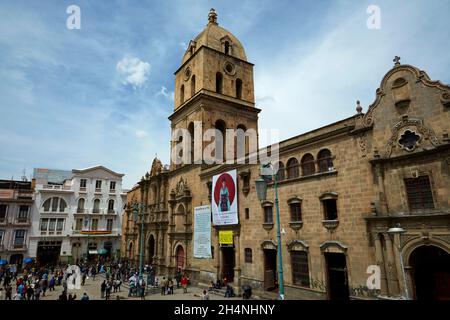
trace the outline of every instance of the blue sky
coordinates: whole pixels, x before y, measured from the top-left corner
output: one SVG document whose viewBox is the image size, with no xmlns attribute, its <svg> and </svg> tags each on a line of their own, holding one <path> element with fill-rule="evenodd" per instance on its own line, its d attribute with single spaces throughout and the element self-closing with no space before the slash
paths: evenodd
<svg viewBox="0 0 450 320">
<path fill-rule="evenodd" d="M 29 176 L 35 167 L 62 169 L 83 168 L 100 164 L 125 174 L 125 187 L 131 187 L 150 167 L 155 154 L 165 163 L 169 162 L 170 125 L 167 119 L 173 109 L 174 72 L 181 61 L 185 45 L 205 27 L 210 7 L 216 8 L 219 24 L 234 33 L 244 45 L 249 61 L 255 64 L 255 85 L 257 106 L 263 110 L 260 116 L 260 128 L 280 129 L 280 138 L 285 139 L 355 114 L 355 101 L 359 99 L 365 110 L 372 102 L 382 77 L 393 66 L 392 57 L 400 54 L 403 63 L 412 64 L 428 72 L 432 79 L 450 83 L 450 34 L 450 1 L 355 1 L 246 0 L 197 1 L 191 0 L 149 1 L 110 1 L 52 0 L 42 1 L 2 0 L 0 6 L 0 178 L 19 178 L 24 168 Z M 73 3 L 81 8 L 81 30 L 66 29 L 67 7 Z M 367 29 L 367 7 L 373 4 L 381 8 L 381 30 Z"/>
</svg>

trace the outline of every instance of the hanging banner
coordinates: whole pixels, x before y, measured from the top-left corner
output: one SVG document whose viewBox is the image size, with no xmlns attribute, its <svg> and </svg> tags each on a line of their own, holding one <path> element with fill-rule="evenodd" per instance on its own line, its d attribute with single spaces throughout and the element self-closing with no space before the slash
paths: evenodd
<svg viewBox="0 0 450 320">
<path fill-rule="evenodd" d="M 233 239 L 233 231 L 219 231 L 219 244 L 222 246 L 231 246 L 234 244 Z"/>
<path fill-rule="evenodd" d="M 212 258 L 211 251 L 211 207 L 209 206 L 194 207 L 194 258 L 201 258 L 208 259 Z"/>
<path fill-rule="evenodd" d="M 213 176 L 212 189 L 212 207 L 213 221 L 214 225 L 233 225 L 238 224 L 237 187 L 237 170 L 233 170 L 228 172 Z"/>
</svg>

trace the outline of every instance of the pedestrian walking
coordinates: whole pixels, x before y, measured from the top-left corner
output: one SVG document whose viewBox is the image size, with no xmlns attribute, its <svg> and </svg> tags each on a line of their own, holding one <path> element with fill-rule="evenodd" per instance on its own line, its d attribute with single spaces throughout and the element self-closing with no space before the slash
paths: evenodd
<svg viewBox="0 0 450 320">
<path fill-rule="evenodd" d="M 181 280 L 181 284 L 183 288 L 183 293 L 187 293 L 188 277 L 187 279 L 186 275 L 183 275 L 182 279 Z"/>
<path fill-rule="evenodd" d="M 101 298 L 103 299 L 105 297 L 106 287 L 106 280 L 104 280 L 101 285 Z"/>
<path fill-rule="evenodd" d="M 161 284 L 161 295 L 165 295 L 166 293 L 166 281 L 164 276 Z"/>
<path fill-rule="evenodd" d="M 143 278 L 142 280 L 141 278 L 140 291 L 141 300 L 145 300 L 145 294 L 146 284 Z"/>
</svg>

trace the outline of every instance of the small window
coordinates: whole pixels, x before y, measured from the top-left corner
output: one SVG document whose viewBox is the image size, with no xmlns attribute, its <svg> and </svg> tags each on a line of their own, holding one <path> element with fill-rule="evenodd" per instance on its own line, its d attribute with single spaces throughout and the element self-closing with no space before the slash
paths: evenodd
<svg viewBox="0 0 450 320">
<path fill-rule="evenodd" d="M 18 246 L 19 245 L 24 245 L 25 241 L 25 238 L 26 230 L 16 230 L 15 232 L 14 241 L 14 245 Z"/>
<path fill-rule="evenodd" d="M 184 103 L 184 85 L 182 85 L 180 89 L 180 102 L 181 104 Z"/>
<path fill-rule="evenodd" d="M 249 208 L 245 208 L 245 219 L 248 220 L 249 218 Z"/>
<path fill-rule="evenodd" d="M 265 206 L 264 209 L 264 223 L 268 224 L 272 224 L 273 222 L 273 207 L 271 206 Z"/>
<path fill-rule="evenodd" d="M 98 219 L 92 219 L 91 228 L 91 230 L 98 230 Z"/>
<path fill-rule="evenodd" d="M 222 73 L 218 72 L 216 74 L 216 92 L 222 94 L 223 90 L 223 77 Z"/>
<path fill-rule="evenodd" d="M 224 44 L 224 51 L 226 55 L 229 55 L 230 53 L 230 45 L 228 41 L 227 40 Z"/>
<path fill-rule="evenodd" d="M 252 249 L 250 248 L 245 248 L 244 252 L 245 254 L 245 263 L 252 263 Z"/>
<path fill-rule="evenodd" d="M 108 213 L 113 213 L 114 211 L 114 199 L 113 201 L 112 199 L 108 201 Z"/>
<path fill-rule="evenodd" d="M 337 212 L 337 200 L 335 199 L 326 199 L 322 200 L 324 211 L 324 216 L 325 220 L 337 220 L 338 217 Z"/>
<path fill-rule="evenodd" d="M 64 219 L 59 219 L 57 220 L 56 231 L 60 233 L 61 232 L 62 232 L 64 225 Z"/>
<path fill-rule="evenodd" d="M 7 219 L 6 218 L 7 213 L 8 209 L 8 205 L 4 204 L 0 204 L 0 221 L 3 220 Z"/>
<path fill-rule="evenodd" d="M 58 208 L 59 198 L 55 197 L 53 198 L 52 199 L 52 212 L 57 212 L 58 210 Z"/>
<path fill-rule="evenodd" d="M 314 158 L 311 154 L 307 154 L 303 156 L 301 161 L 302 173 L 303 176 L 313 175 L 315 172 L 315 165 Z"/>
<path fill-rule="evenodd" d="M 29 206 L 27 205 L 21 205 L 19 208 L 19 217 L 18 215 L 19 220 L 22 219 L 26 219 L 28 218 Z"/>
<path fill-rule="evenodd" d="M 41 219 L 40 226 L 40 231 L 47 231 L 48 227 L 48 223 L 49 219 Z"/>
<path fill-rule="evenodd" d="M 110 191 L 115 191 L 116 187 L 116 182 L 115 181 L 111 181 L 110 184 Z"/>
<path fill-rule="evenodd" d="M 51 199 L 48 199 L 44 202 L 43 207 L 45 212 L 46 212 L 50 211 L 51 201 Z"/>
<path fill-rule="evenodd" d="M 107 229 L 108 231 L 112 231 L 113 227 L 113 219 L 108 219 L 107 222 Z"/>
<path fill-rule="evenodd" d="M 301 251 L 291 251 L 291 260 L 292 272 L 293 284 L 305 287 L 309 287 L 310 285 L 309 269 L 308 262 L 308 256 L 307 252 Z"/>
<path fill-rule="evenodd" d="M 211 259 L 214 259 L 215 255 L 215 251 L 213 250 L 215 250 L 214 246 L 211 246 Z"/>
<path fill-rule="evenodd" d="M 76 218 L 76 222 L 75 229 L 76 231 L 80 231 L 82 228 L 83 219 L 82 218 L 78 218 L 77 220 Z"/>
<path fill-rule="evenodd" d="M 80 198 L 78 201 L 77 213 L 84 213 L 85 205 L 85 200 L 84 198 Z"/>
<path fill-rule="evenodd" d="M 99 199 L 95 199 L 94 202 L 93 214 L 94 213 L 99 213 L 100 211 L 100 201 Z"/>
<path fill-rule="evenodd" d="M 196 91 L 196 78 L 194 74 L 191 78 L 191 97 L 195 95 Z"/>
<path fill-rule="evenodd" d="M 80 179 L 80 189 L 85 189 L 87 184 L 87 180 L 85 179 Z"/>
<path fill-rule="evenodd" d="M 242 97 L 242 81 L 241 79 L 237 79 L 236 82 L 236 97 L 237 99 L 241 99 Z"/>
<path fill-rule="evenodd" d="M 434 204 L 431 186 L 430 181 L 428 176 L 421 176 L 417 178 L 411 178 L 405 179 L 405 184 L 409 207 L 411 211 L 431 209 L 434 209 Z"/>
<path fill-rule="evenodd" d="M 296 203 L 292 203 L 289 205 L 290 209 L 291 217 L 291 222 L 298 222 L 302 221 L 301 207 L 301 203 L 299 202 L 294 202 Z"/>
<path fill-rule="evenodd" d="M 99 189 L 101 189 L 102 185 L 102 181 L 101 180 L 97 180 L 96 183 L 96 187 L 97 191 Z"/>
</svg>

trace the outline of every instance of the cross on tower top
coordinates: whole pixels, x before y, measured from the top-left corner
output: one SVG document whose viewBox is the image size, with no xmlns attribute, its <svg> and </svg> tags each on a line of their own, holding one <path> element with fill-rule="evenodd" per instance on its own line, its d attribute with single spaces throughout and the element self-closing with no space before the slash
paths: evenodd
<svg viewBox="0 0 450 320">
<path fill-rule="evenodd" d="M 396 57 L 392 60 L 394 61 L 396 66 L 400 65 L 400 59 L 402 59 L 398 56 L 394 56 Z"/>
<path fill-rule="evenodd" d="M 212 23 L 217 24 L 217 13 L 216 13 L 214 8 L 211 8 L 209 13 L 208 18 L 209 23 Z"/>
</svg>

